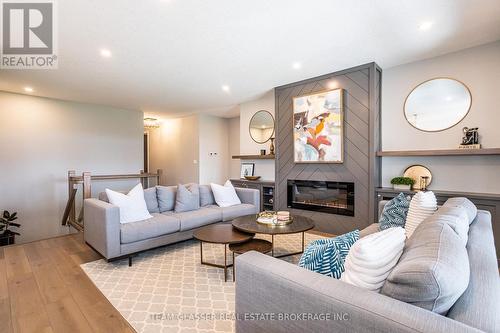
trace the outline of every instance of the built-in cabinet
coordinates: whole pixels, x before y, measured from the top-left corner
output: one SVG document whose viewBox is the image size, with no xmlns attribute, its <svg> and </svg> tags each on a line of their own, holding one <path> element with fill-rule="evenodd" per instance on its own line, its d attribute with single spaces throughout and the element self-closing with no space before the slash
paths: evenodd
<svg viewBox="0 0 500 333">
<path fill-rule="evenodd" d="M 251 188 L 259 190 L 260 194 L 260 211 L 269 210 L 274 210 L 275 204 L 274 206 L 275 200 L 274 196 L 275 190 L 275 183 L 270 181 L 253 181 L 242 179 L 231 179 L 231 182 L 234 187 Z"/>
</svg>

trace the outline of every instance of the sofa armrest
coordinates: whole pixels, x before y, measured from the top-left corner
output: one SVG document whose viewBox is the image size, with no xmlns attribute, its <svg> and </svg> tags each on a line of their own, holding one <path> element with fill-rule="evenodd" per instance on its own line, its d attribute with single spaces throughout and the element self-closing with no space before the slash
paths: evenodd
<svg viewBox="0 0 500 333">
<path fill-rule="evenodd" d="M 260 209 L 260 191 L 256 189 L 244 188 L 235 188 L 236 192 L 242 203 L 255 205 L 258 209 L 259 211 Z"/>
<path fill-rule="evenodd" d="M 107 259 L 109 259 L 120 256 L 120 220 L 119 207 L 97 199 L 91 198 L 84 201 L 84 240 Z"/>
<path fill-rule="evenodd" d="M 339 280 L 310 271 L 284 261 L 253 251 L 236 257 L 236 311 L 238 318 L 236 322 L 236 332 L 281 332 L 285 333 L 304 332 L 474 332 L 480 331 L 456 321 L 429 311 L 388 297 L 383 295 L 347 284 Z M 288 317 L 296 320 L 287 320 L 285 315 L 294 316 L 300 315 L 303 317 Z"/>
</svg>

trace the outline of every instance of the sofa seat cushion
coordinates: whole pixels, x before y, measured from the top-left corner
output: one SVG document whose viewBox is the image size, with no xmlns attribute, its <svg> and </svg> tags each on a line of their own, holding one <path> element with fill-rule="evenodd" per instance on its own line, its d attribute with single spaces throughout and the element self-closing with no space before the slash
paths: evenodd
<svg viewBox="0 0 500 333">
<path fill-rule="evenodd" d="M 256 214 L 258 213 L 258 209 L 254 205 L 248 204 L 238 204 L 233 206 L 227 207 L 219 207 L 222 211 L 222 221 L 230 221 L 234 219 L 235 218 L 247 215 Z"/>
<path fill-rule="evenodd" d="M 147 239 L 177 232 L 180 230 L 180 220 L 173 216 L 164 215 L 164 214 L 153 213 L 152 218 L 140 221 L 122 224 L 120 230 L 122 244 L 135 242 Z"/>
<path fill-rule="evenodd" d="M 422 222 L 408 240 L 398 263 L 389 275 L 381 291 L 385 295 L 440 314 L 446 314 L 466 289 L 469 283 L 470 273 L 468 253 L 461 239 L 447 223 L 440 221 L 433 216 Z"/>
<path fill-rule="evenodd" d="M 222 214 L 221 210 L 204 207 L 197 210 L 189 211 L 188 212 L 174 213 L 171 216 L 178 218 L 180 221 L 180 230 L 183 231 L 192 229 L 216 222 L 220 222 L 222 219 Z"/>
</svg>

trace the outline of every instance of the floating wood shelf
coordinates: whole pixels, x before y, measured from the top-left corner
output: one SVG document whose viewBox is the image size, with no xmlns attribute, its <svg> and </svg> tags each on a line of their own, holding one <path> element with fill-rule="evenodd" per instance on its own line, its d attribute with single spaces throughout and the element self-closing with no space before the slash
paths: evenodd
<svg viewBox="0 0 500 333">
<path fill-rule="evenodd" d="M 378 151 L 376 156 L 382 157 L 386 157 L 391 156 L 395 157 L 414 156 L 465 156 L 478 155 L 476 156 L 485 155 L 500 155 L 500 148 L 487 148 L 483 149 L 452 149 L 430 150 L 418 150 L 396 151 Z"/>
<path fill-rule="evenodd" d="M 261 159 L 275 159 L 275 155 L 267 154 L 269 155 L 233 155 L 232 158 L 233 159 L 252 160 Z"/>
</svg>

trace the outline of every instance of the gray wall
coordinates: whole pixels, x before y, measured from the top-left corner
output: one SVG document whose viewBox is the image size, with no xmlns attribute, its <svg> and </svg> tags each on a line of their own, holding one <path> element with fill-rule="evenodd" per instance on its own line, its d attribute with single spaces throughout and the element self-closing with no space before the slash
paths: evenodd
<svg viewBox="0 0 500 333">
<path fill-rule="evenodd" d="M 64 209 L 68 196 L 67 171 L 72 169 L 78 172 L 89 171 L 96 174 L 136 173 L 143 167 L 143 117 L 142 112 L 15 94 L 0 91 L 0 150 L 1 154 L 0 171 L 0 210 L 18 211 L 19 221 L 22 225 L 20 243 L 55 236 L 69 232 L 69 228 L 60 226 Z M 106 186 L 120 190 L 131 187 L 130 182 L 116 182 L 112 184 L 100 183 L 93 186 L 94 194 Z"/>
<path fill-rule="evenodd" d="M 382 100 L 382 146 L 384 150 L 439 149 L 457 148 L 461 140 L 463 126 L 478 127 L 483 148 L 500 148 L 500 113 L 498 100 L 500 83 L 500 41 L 430 59 L 390 68 L 384 70 Z M 472 157 L 407 157 L 403 158 L 383 157 L 383 186 L 390 186 L 390 178 L 401 175 L 408 165 L 423 164 L 430 169 L 434 177 L 430 189 L 457 191 L 500 193 L 500 156 L 476 156 Z M 418 84 L 428 79 L 441 76 L 455 78 L 465 83 L 470 89 L 472 96 L 472 107 L 466 118 L 457 125 L 445 131 L 430 133 L 417 130 L 408 124 L 403 113 L 404 100 L 410 91 Z"/>
<path fill-rule="evenodd" d="M 164 185 L 172 185 L 183 184 L 192 182 L 199 183 L 199 119 L 197 115 L 187 117 L 163 120 L 160 128 L 149 131 L 150 135 L 150 170 L 163 169 L 163 174 L 160 183 Z"/>
<path fill-rule="evenodd" d="M 355 183 L 355 216 L 351 217 L 300 210 L 294 210 L 295 213 L 313 217 L 319 230 L 338 234 L 358 228 L 363 228 L 372 222 L 374 218 L 375 195 L 374 188 L 379 185 L 379 160 L 374 155 L 379 148 L 380 82 L 380 71 L 374 63 L 361 66 L 276 88 L 276 101 L 277 137 L 276 178 L 277 208 L 286 210 L 287 204 L 287 179 L 344 181 Z M 292 117 L 292 98 L 298 96 L 333 88 L 344 88 L 344 143 L 345 151 L 343 164 L 294 164 Z"/>
</svg>

